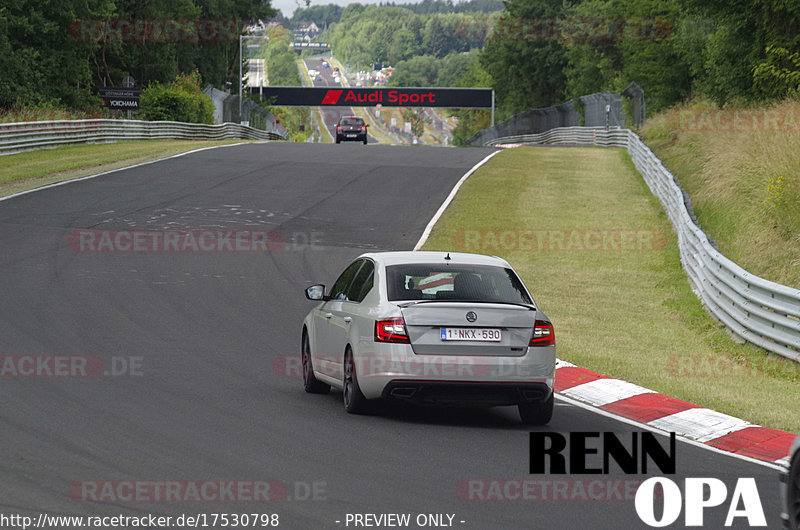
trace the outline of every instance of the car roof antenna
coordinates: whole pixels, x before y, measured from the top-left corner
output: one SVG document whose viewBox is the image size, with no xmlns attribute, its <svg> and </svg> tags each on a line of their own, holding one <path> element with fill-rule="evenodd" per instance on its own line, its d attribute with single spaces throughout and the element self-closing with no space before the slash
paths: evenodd
<svg viewBox="0 0 800 530">
<path fill-rule="evenodd" d="M 444 259 L 447 261 L 451 260 L 451 258 L 449 252 L 447 252 L 447 254 Z"/>
</svg>

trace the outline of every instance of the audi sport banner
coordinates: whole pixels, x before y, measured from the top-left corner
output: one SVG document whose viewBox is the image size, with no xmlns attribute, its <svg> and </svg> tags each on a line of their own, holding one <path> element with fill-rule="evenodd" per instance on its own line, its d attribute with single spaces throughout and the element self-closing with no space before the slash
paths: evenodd
<svg viewBox="0 0 800 530">
<path fill-rule="evenodd" d="M 387 107 L 417 107 L 488 108 L 492 107 L 492 89 L 460 88 L 370 88 L 270 87 L 256 88 L 251 90 L 253 96 L 262 95 L 266 99 L 276 98 L 269 104 L 277 106 L 353 106 L 360 107 L 381 105 Z"/>
</svg>

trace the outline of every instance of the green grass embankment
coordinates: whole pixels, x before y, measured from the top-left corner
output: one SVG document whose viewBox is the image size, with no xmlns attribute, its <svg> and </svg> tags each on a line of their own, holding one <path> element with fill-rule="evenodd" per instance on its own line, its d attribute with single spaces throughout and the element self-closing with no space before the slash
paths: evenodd
<svg viewBox="0 0 800 530">
<path fill-rule="evenodd" d="M 538 303 L 554 322 L 560 359 L 762 425 L 794 432 L 800 431 L 800 417 L 796 412 L 800 396 L 800 369 L 794 364 L 769 358 L 760 348 L 735 343 L 705 311 L 691 289 L 680 263 L 677 241 L 666 216 L 623 150 L 596 148 L 519 148 L 500 153 L 467 180 L 434 229 L 424 249 L 475 252 L 503 256 L 520 272 Z"/>
<path fill-rule="evenodd" d="M 120 142 L 115 143 L 69 146 L 52 149 L 43 149 L 15 154 L 0 156 L 0 196 L 5 196 L 54 183 L 69 180 L 141 163 L 155 160 L 180 153 L 211 146 L 241 143 L 241 140 L 199 141 L 175 140 L 154 140 L 150 141 Z"/>
<path fill-rule="evenodd" d="M 800 102 L 788 100 L 768 107 L 756 107 L 720 109 L 708 102 L 701 101 L 678 107 L 649 119 L 641 133 L 645 141 L 679 180 L 690 196 L 700 225 L 718 244 L 721 252 L 737 264 L 755 275 L 800 289 L 800 147 Z"/>
</svg>

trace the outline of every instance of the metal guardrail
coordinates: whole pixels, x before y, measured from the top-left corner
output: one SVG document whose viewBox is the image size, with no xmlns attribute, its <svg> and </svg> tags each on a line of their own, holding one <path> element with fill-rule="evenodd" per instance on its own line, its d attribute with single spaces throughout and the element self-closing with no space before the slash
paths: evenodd
<svg viewBox="0 0 800 530">
<path fill-rule="evenodd" d="M 494 126 L 479 131 L 465 141 L 465 145 L 481 146 L 497 139 L 519 134 L 543 133 L 556 128 L 574 127 L 582 123 L 585 127 L 621 128 L 630 118 L 636 127 L 644 123 L 645 106 L 643 89 L 633 81 L 623 92 L 600 92 L 577 97 L 563 103 L 544 108 L 527 109 Z M 624 105 L 624 97 L 630 102 L 630 106 Z"/>
<path fill-rule="evenodd" d="M 68 120 L 24 122 L 0 124 L 0 155 L 15 153 L 42 148 L 84 143 L 102 143 L 133 140 L 168 139 L 199 139 L 218 140 L 222 139 L 285 140 L 279 133 L 263 131 L 250 127 L 232 123 L 213 125 L 163 121 L 155 122 L 131 120 L 97 119 L 86 120 Z"/>
<path fill-rule="evenodd" d="M 800 290 L 772 282 L 749 273 L 721 254 L 693 218 L 685 201 L 683 191 L 677 180 L 655 154 L 648 148 L 637 134 L 627 129 L 600 129 L 584 127 L 564 127 L 537 134 L 500 138 L 487 143 L 492 146 L 515 144 L 591 145 L 626 148 L 636 168 L 640 172 L 651 191 L 660 200 L 677 234 L 682 264 L 697 294 L 710 312 L 732 332 L 746 341 L 787 358 L 800 362 Z"/>
<path fill-rule="evenodd" d="M 608 147 L 627 147 L 629 131 L 628 129 L 614 128 L 610 129 L 574 126 L 568 127 L 554 128 L 541 133 L 498 138 L 487 142 L 485 146 L 496 146 L 506 144 L 541 144 L 564 145 L 594 145 Z"/>
</svg>

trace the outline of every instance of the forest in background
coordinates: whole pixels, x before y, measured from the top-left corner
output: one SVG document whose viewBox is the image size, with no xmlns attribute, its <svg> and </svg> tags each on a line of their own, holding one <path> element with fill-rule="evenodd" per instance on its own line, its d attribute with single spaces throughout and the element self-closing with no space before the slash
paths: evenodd
<svg viewBox="0 0 800 530">
<path fill-rule="evenodd" d="M 719 106 L 775 100 L 796 93 L 800 80 L 800 10 L 786 0 L 580 0 L 557 2 L 542 0 L 506 0 L 503 10 L 487 12 L 499 6 L 495 0 L 474 0 L 458 3 L 442 0 L 426 0 L 415 5 L 349 5 L 343 9 L 320 5 L 298 10 L 288 23 L 290 27 L 316 11 L 328 18 L 316 22 L 329 27 L 324 36 L 342 61 L 363 64 L 378 62 L 395 66 L 393 84 L 491 87 L 497 92 L 498 120 L 527 108 L 549 106 L 581 95 L 606 90 L 620 90 L 635 80 L 644 90 L 649 114 L 701 95 Z M 95 96 L 96 86 L 118 86 L 124 76 L 132 75 L 141 87 L 156 83 L 173 83 L 180 75 L 191 75 L 203 85 L 235 84 L 238 71 L 238 35 L 244 22 L 268 19 L 275 14 L 267 0 L 154 0 L 144 3 L 127 0 L 66 0 L 56 3 L 28 0 L 6 0 L 0 10 L 0 108 L 23 107 L 98 108 L 101 101 Z"/>
<path fill-rule="evenodd" d="M 543 0 L 507 0 L 504 10 L 490 13 L 419 14 L 406 6 L 365 6 L 353 3 L 341 11 L 340 19 L 325 35 L 340 60 L 363 63 L 380 62 L 394 65 L 393 83 L 402 86 L 465 86 L 464 82 L 496 90 L 499 119 L 525 109 L 549 106 L 575 97 L 605 90 L 621 91 L 633 80 L 644 89 L 649 113 L 655 113 L 681 101 L 703 95 L 719 105 L 776 100 L 796 92 L 800 81 L 800 12 L 793 3 L 780 0 L 727 1 L 717 0 L 595 0 L 556 2 Z"/>
<path fill-rule="evenodd" d="M 80 109 L 100 106 L 101 102 L 96 96 L 96 86 L 119 86 L 124 76 L 131 75 L 140 87 L 153 83 L 172 83 L 178 76 L 198 73 L 202 83 L 223 87 L 226 82 L 234 82 L 238 73 L 238 36 L 244 22 L 268 18 L 275 13 L 267 0 L 150 0 L 146 2 L 131 0 L 61 0 L 55 3 L 36 0 L 3 0 L 0 12 L 0 108 L 53 107 Z"/>
</svg>

